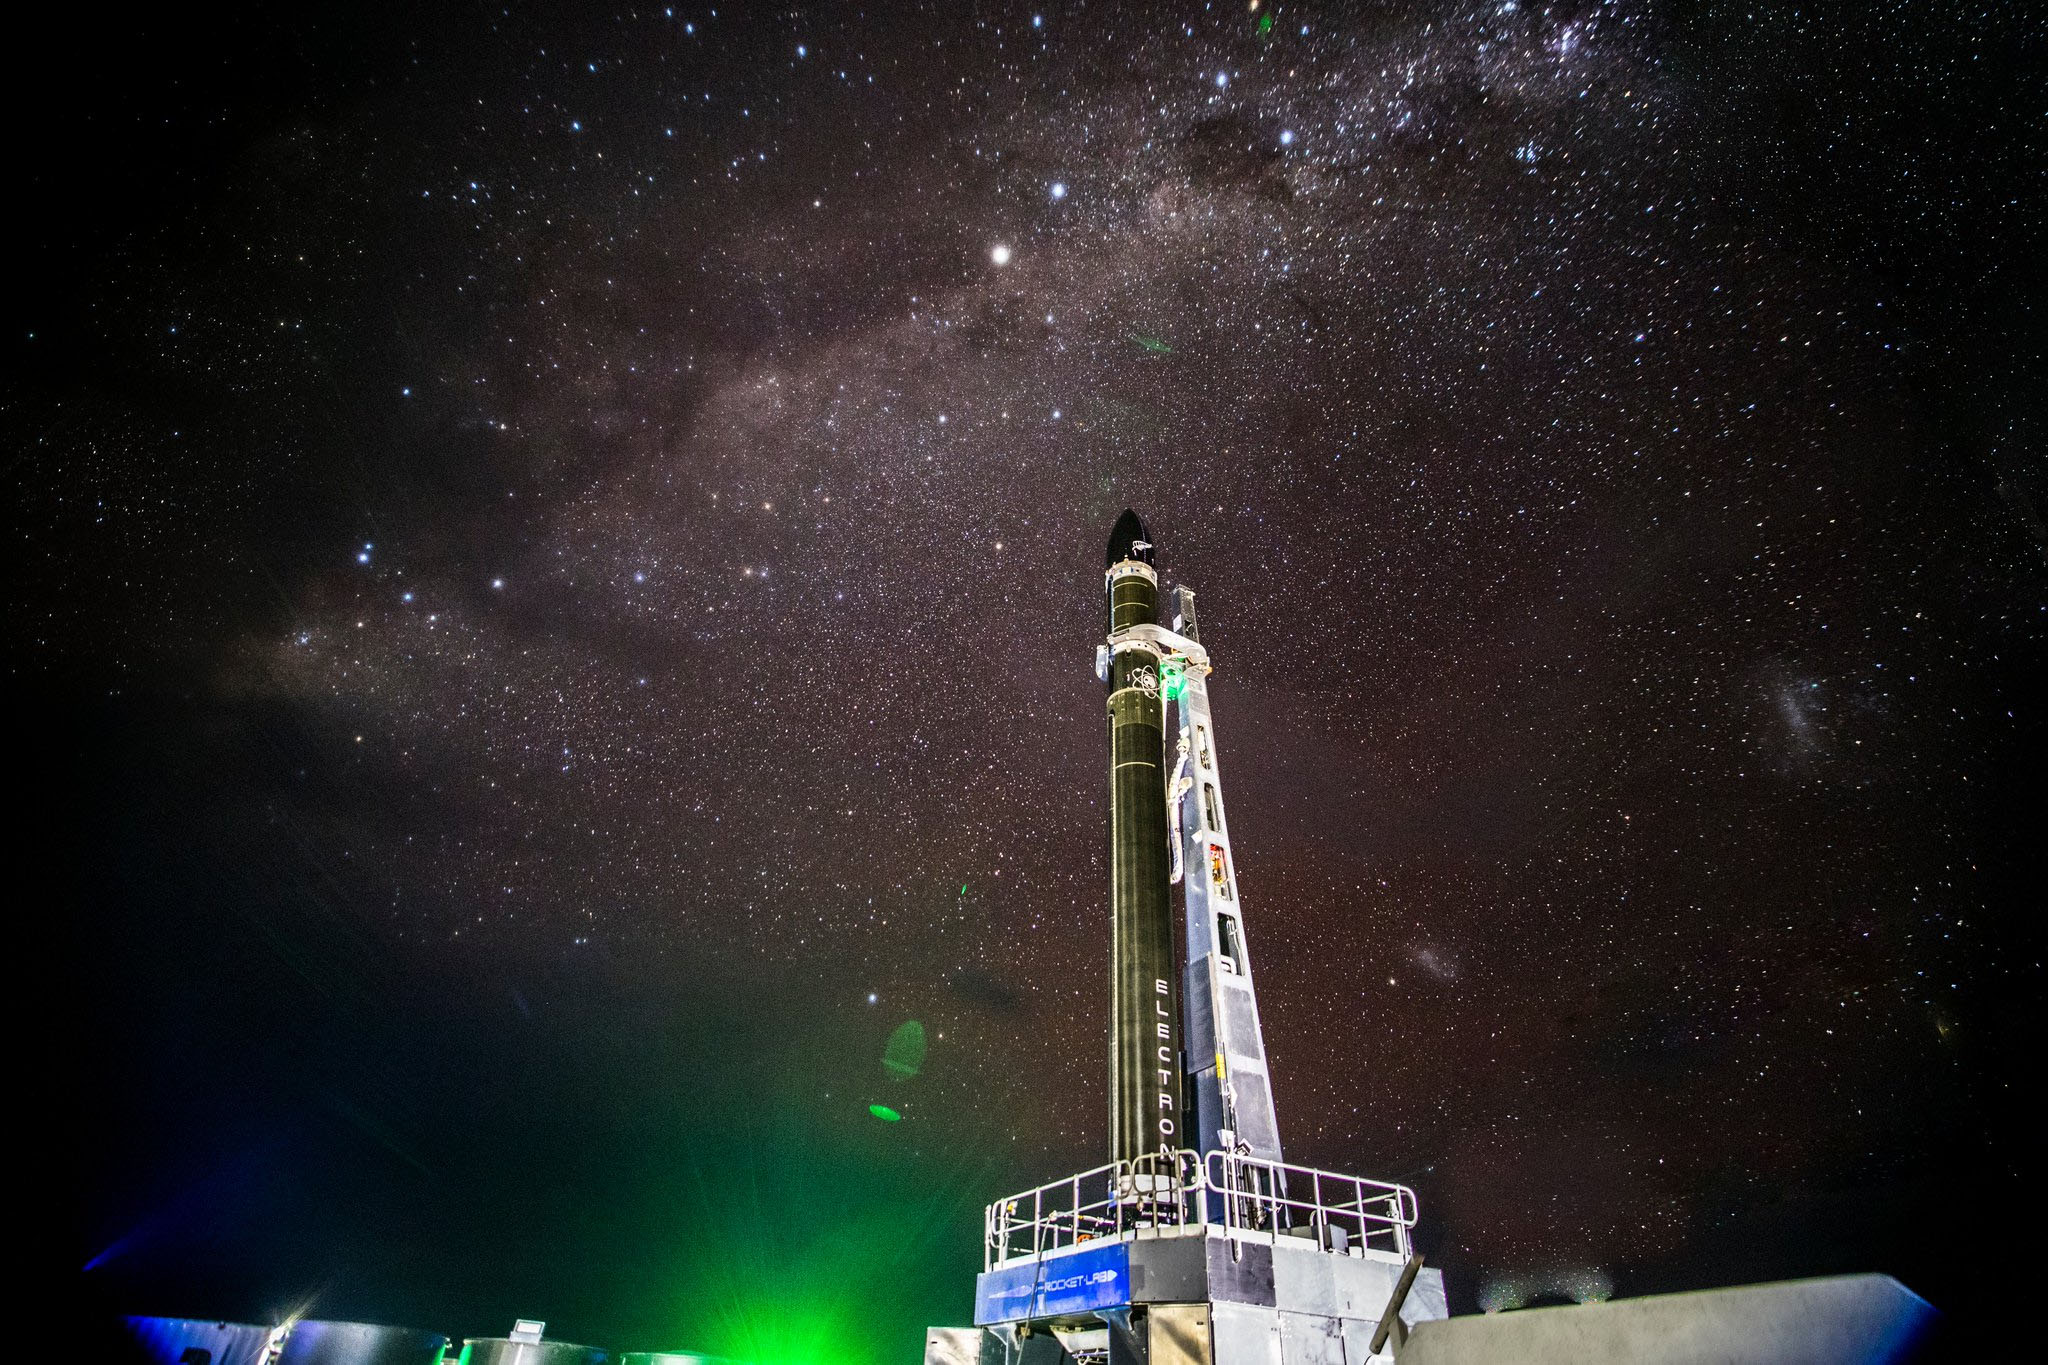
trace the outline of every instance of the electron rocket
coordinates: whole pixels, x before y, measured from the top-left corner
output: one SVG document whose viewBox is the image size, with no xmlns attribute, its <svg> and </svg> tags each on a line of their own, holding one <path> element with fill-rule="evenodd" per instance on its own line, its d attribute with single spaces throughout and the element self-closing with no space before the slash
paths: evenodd
<svg viewBox="0 0 2048 1365">
<path fill-rule="evenodd" d="M 1110 1160 L 1123 1163 L 1163 1156 L 1170 1172 L 1173 1152 L 1225 1150 L 1278 1163 L 1282 1157 L 1227 825 L 1207 682 L 1212 663 L 1198 636 L 1192 589 L 1178 587 L 1172 628 L 1158 624 L 1160 588 L 1151 538 L 1137 513 L 1126 509 L 1111 532 L 1105 559 L 1106 639 L 1097 652 L 1097 673 L 1108 689 L 1110 744 Z M 1185 953 L 1177 969 L 1173 930 L 1174 886 L 1181 887 Z"/>
</svg>

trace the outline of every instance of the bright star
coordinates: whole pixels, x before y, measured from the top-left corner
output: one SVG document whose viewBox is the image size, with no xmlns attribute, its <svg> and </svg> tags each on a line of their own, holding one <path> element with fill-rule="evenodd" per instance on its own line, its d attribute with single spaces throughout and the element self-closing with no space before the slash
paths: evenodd
<svg viewBox="0 0 2048 1365">
<path fill-rule="evenodd" d="M 1067 195 L 1067 188 L 1063 182 L 1054 182 L 1049 189 L 1049 195 L 1054 200 L 1061 200 Z"/>
<path fill-rule="evenodd" d="M 999 244 L 992 248 L 990 255 L 992 262 L 999 267 L 1008 264 L 1012 257 L 1012 249 L 1006 245 Z"/>
</svg>

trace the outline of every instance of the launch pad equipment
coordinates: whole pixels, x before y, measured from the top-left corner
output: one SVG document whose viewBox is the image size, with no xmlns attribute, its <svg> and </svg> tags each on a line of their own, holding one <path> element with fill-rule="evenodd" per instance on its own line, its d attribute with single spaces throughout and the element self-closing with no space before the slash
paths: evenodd
<svg viewBox="0 0 2048 1365">
<path fill-rule="evenodd" d="M 1175 588 L 1172 627 L 1161 625 L 1154 546 L 1141 520 L 1127 509 L 1110 534 L 1105 572 L 1106 636 L 1096 653 L 1096 674 L 1108 689 L 1111 797 L 1109 1159 L 1106 1165 L 997 1200 L 984 1211 L 984 1266 L 976 1281 L 974 1327 L 929 1329 L 925 1365 L 1393 1365 L 1629 1365 L 1648 1360 L 1678 1365 L 1864 1365 L 1913 1359 L 1934 1313 L 1895 1281 L 1866 1275 L 1451 1319 L 1441 1272 L 1424 1266 L 1411 1241 L 1419 1209 L 1406 1186 L 1288 1164 L 1283 1155 L 1228 821 L 1204 648 L 1189 588 Z M 1184 967 L 1174 968 L 1173 887 L 1183 910 Z"/>
<path fill-rule="evenodd" d="M 1108 1164 L 995 1202 L 985 1211 L 983 1272 L 977 1277 L 974 1329 L 931 1329 L 927 1365 L 1024 1365 L 1090 1361 L 1166 1365 L 1360 1365 L 1390 1321 L 1445 1317 L 1442 1277 L 1414 1260 L 1415 1193 L 1402 1186 L 1284 1163 L 1223 794 L 1221 764 L 1207 682 L 1213 664 L 1200 638 L 1191 589 L 1175 589 L 1172 626 L 1159 624 L 1160 587 L 1152 541 L 1138 515 L 1126 510 L 1110 533 L 1105 566 L 1106 631 L 1095 666 L 1109 693 L 1111 895 Z M 1175 967 L 1172 890 L 1180 887 L 1185 966 Z"/>
</svg>

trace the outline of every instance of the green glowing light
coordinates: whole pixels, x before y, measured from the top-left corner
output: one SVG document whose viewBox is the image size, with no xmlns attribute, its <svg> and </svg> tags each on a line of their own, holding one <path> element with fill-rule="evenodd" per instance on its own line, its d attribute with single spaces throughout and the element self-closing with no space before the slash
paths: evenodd
<svg viewBox="0 0 2048 1365">
<path fill-rule="evenodd" d="M 736 1341 L 733 1355 L 705 1358 L 723 1365 L 882 1365 L 872 1343 L 862 1340 L 861 1327 L 870 1325 L 838 1303 L 801 1301 L 779 1303 L 772 1300 L 749 1304 L 732 1324 Z"/>
<path fill-rule="evenodd" d="M 1257 24 L 1257 33 L 1262 37 L 1270 34 L 1273 27 L 1273 15 L 1269 12 L 1262 15 Z"/>
<path fill-rule="evenodd" d="M 1185 695 L 1187 684 L 1184 664 L 1179 659 L 1169 658 L 1162 661 L 1160 668 L 1160 676 L 1163 695 L 1169 700 L 1178 700 Z"/>
<path fill-rule="evenodd" d="M 1142 348 L 1151 353 L 1163 355 L 1169 355 L 1173 353 L 1173 348 L 1162 340 L 1158 338 L 1141 334 L 1134 334 L 1132 340 Z"/>
<path fill-rule="evenodd" d="M 683 1234 L 637 1250 L 635 1292 L 620 1303 L 640 1341 L 620 1341 L 708 1355 L 723 1365 L 898 1365 L 928 1325 L 960 1314 L 957 1249 L 932 1228 L 974 1228 L 983 1209 L 988 1179 L 971 1162 L 935 1160 L 902 1097 L 924 1080 L 892 1081 L 878 1074 L 882 1040 L 907 1016 L 863 1011 L 853 1017 L 862 1030 L 849 1040 L 845 1015 L 820 1009 L 817 1031 L 801 1035 L 808 1045 L 763 1084 L 728 1084 L 727 1058 L 707 1055 L 691 1086 L 655 1087 L 670 1121 L 649 1132 L 660 1158 L 636 1164 L 636 1193 Z M 865 1121 L 857 1121 L 872 1101 L 883 1103 Z M 803 1235 L 788 1235 L 795 1217 Z"/>
<path fill-rule="evenodd" d="M 916 1076 L 921 1069 L 927 1048 L 925 1029 L 919 1021 L 909 1019 L 896 1028 L 889 1038 L 883 1057 L 884 1068 L 893 1078 L 906 1079 Z"/>
</svg>

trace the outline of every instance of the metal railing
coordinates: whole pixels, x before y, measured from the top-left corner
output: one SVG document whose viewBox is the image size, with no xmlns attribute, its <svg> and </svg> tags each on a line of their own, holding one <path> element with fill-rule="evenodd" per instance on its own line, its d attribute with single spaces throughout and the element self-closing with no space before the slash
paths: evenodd
<svg viewBox="0 0 2048 1365">
<path fill-rule="evenodd" d="M 1232 1237 L 1305 1237 L 1326 1251 L 1346 1254 L 1374 1250 L 1407 1259 L 1418 1212 L 1416 1197 L 1408 1187 L 1219 1151 L 1203 1154 L 1185 1149 L 1099 1167 L 998 1200 L 985 1209 L 985 1269 L 1038 1257 L 1096 1239 L 1140 1235 L 1177 1235 L 1182 1229 L 1218 1227 Z"/>
<path fill-rule="evenodd" d="M 1099 1238 L 1120 1237 L 1129 1232 L 1178 1228 L 1200 1222 L 1204 1173 L 1199 1152 L 1184 1150 L 1106 1165 L 996 1201 L 985 1210 L 985 1270 L 1018 1259 L 1032 1258 Z"/>
<path fill-rule="evenodd" d="M 1326 1250 L 1346 1252 L 1352 1249 L 1386 1251 L 1405 1261 L 1411 1253 L 1410 1234 L 1420 1213 L 1415 1194 L 1406 1186 L 1217 1151 L 1209 1153 L 1204 1164 L 1204 1184 L 1220 1196 L 1222 1224 L 1234 1235 L 1308 1236 Z"/>
</svg>

